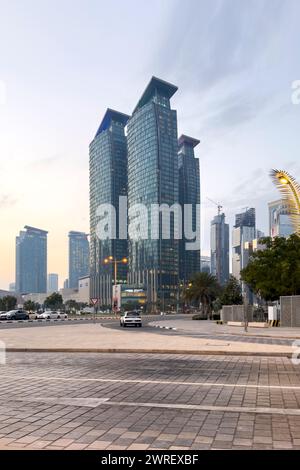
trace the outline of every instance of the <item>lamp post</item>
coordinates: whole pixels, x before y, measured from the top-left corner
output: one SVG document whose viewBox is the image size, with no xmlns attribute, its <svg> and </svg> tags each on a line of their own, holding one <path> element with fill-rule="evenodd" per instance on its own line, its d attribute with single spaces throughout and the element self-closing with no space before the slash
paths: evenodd
<svg viewBox="0 0 300 470">
<path fill-rule="evenodd" d="M 125 257 L 120 260 L 118 260 L 112 256 L 110 256 L 104 259 L 104 264 L 108 264 L 113 263 L 114 265 L 114 285 L 117 285 L 117 265 L 120 264 L 126 264 L 128 263 L 128 259 Z"/>
<path fill-rule="evenodd" d="M 106 258 L 103 261 L 105 265 L 112 264 L 114 265 L 114 286 L 118 285 L 117 284 L 117 268 L 118 264 L 126 264 L 128 263 L 128 259 L 125 257 L 119 260 L 113 257 L 114 256 L 110 256 Z"/>
</svg>

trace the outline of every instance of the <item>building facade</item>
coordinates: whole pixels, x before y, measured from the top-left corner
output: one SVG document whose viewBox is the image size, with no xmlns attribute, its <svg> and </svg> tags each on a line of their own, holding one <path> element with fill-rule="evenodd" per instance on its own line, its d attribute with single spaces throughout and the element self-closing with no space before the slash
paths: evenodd
<svg viewBox="0 0 300 470">
<path fill-rule="evenodd" d="M 58 274 L 54 273 L 49 273 L 48 275 L 47 292 L 51 293 L 56 292 L 58 292 Z"/>
<path fill-rule="evenodd" d="M 112 304 L 112 285 L 114 281 L 114 268 L 113 263 L 104 264 L 104 259 L 110 256 L 117 260 L 127 257 L 128 246 L 126 226 L 124 238 L 119 238 L 120 228 L 124 229 L 124 224 L 118 218 L 120 197 L 127 197 L 127 142 L 124 129 L 129 117 L 125 114 L 109 109 L 105 114 L 93 141 L 91 142 L 89 151 L 90 159 L 90 297 L 99 299 L 99 305 L 108 306 Z M 98 209 L 102 204 L 111 204 L 115 209 L 116 221 L 115 226 L 116 236 L 112 238 L 108 232 L 106 238 L 100 239 L 97 234 L 97 224 L 106 214 Z M 118 263 L 117 276 L 117 283 L 126 282 L 127 274 L 127 265 Z"/>
<path fill-rule="evenodd" d="M 73 289 L 78 287 L 78 281 L 80 277 L 87 276 L 89 273 L 89 245 L 88 236 L 85 232 L 70 231 L 69 234 L 69 288 Z"/>
<path fill-rule="evenodd" d="M 176 91 L 177 87 L 153 76 L 128 121 L 127 133 L 128 151 L 128 202 L 129 226 L 135 234 L 129 237 L 129 283 L 133 285 L 145 285 L 147 292 L 148 305 L 153 309 L 171 308 L 176 303 L 177 289 L 179 278 L 179 240 L 174 238 L 174 227 L 178 222 L 178 214 L 170 213 L 170 234 L 165 233 L 161 223 L 161 212 L 153 223 L 151 217 L 153 205 L 165 204 L 169 206 L 179 203 L 179 183 L 177 129 L 177 112 L 171 109 L 170 100 Z M 138 203 L 147 208 L 146 213 L 142 208 L 139 213 L 135 212 Z"/>
<path fill-rule="evenodd" d="M 223 213 L 215 216 L 211 222 L 210 241 L 211 239 L 211 274 L 215 276 L 220 284 L 223 285 L 229 280 L 229 224 L 225 224 L 225 214 Z"/>
<path fill-rule="evenodd" d="M 201 272 L 211 273 L 211 258 L 212 257 L 208 256 L 201 255 Z"/>
<path fill-rule="evenodd" d="M 256 238 L 256 229 L 255 212 L 255 208 L 245 209 L 245 212 L 236 215 L 235 219 L 235 223 L 232 234 L 232 247 L 233 251 L 232 256 L 232 274 L 236 279 L 240 280 L 240 272 L 248 263 L 247 259 L 247 255 L 244 248 L 246 242 L 250 242 Z"/>
<path fill-rule="evenodd" d="M 290 219 L 289 211 L 286 202 L 283 200 L 276 200 L 268 204 L 269 218 L 269 236 L 273 238 L 277 236 L 282 237 L 289 237 L 293 232 L 294 234 L 294 229 L 292 223 Z"/>
<path fill-rule="evenodd" d="M 196 273 L 200 272 L 200 184 L 200 178 L 199 159 L 195 157 L 194 149 L 200 142 L 199 140 L 183 135 L 179 138 L 178 145 L 179 149 L 178 154 L 179 176 L 179 202 L 181 206 L 182 214 L 182 222 L 183 234 L 182 238 L 179 242 L 179 274 L 180 282 L 187 283 Z M 191 231 L 199 235 L 192 238 L 188 237 L 185 228 L 185 224 L 187 204 L 191 210 Z M 192 242 L 197 243 L 197 250 L 186 250 L 186 243 Z"/>
<path fill-rule="evenodd" d="M 16 292 L 21 293 L 47 293 L 47 231 L 29 226 L 25 226 L 16 238 Z"/>
</svg>

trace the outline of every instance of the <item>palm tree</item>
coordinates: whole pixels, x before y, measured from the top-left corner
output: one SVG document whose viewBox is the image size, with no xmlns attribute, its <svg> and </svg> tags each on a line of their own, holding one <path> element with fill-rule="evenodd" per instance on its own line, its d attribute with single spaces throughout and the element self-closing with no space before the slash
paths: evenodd
<svg viewBox="0 0 300 470">
<path fill-rule="evenodd" d="M 185 298 L 190 301 L 193 301 L 199 303 L 199 306 L 204 314 L 208 319 L 212 311 L 212 302 L 217 298 L 221 291 L 221 288 L 215 276 L 212 275 L 206 272 L 200 272 L 195 275 L 190 282 L 188 287 L 185 292 Z"/>
</svg>

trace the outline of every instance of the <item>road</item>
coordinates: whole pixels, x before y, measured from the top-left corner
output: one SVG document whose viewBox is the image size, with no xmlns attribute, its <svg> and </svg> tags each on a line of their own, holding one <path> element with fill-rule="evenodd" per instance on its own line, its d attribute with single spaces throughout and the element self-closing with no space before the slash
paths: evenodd
<svg viewBox="0 0 300 470">
<path fill-rule="evenodd" d="M 194 356 L 147 354 L 9 353 L 6 365 L 0 366 L 0 448 L 71 449 L 290 449 L 300 449 L 300 369 L 287 358 L 270 358 L 227 356 Z"/>
<path fill-rule="evenodd" d="M 196 338 L 216 339 L 226 341 L 281 345 L 289 345 L 293 344 L 294 338 L 263 337 L 252 331 L 250 335 L 237 333 L 233 334 L 224 332 L 222 326 L 219 333 L 211 329 L 210 325 L 214 325 L 213 322 L 203 322 L 195 324 L 191 321 L 191 317 L 186 315 L 175 315 L 162 317 L 155 315 L 148 316 L 143 316 L 143 330 L 155 332 L 155 333 L 165 335 L 182 336 Z M 25 328 L 66 325 L 75 324 L 89 324 L 94 322 L 93 318 L 79 318 L 74 319 L 42 320 L 16 321 L 8 322 L 4 321 L 0 322 L 0 329 Z M 109 328 L 121 331 L 130 331 L 134 334 L 138 334 L 141 330 L 133 327 L 121 328 L 118 319 L 104 318 L 98 319 L 95 322 Z M 191 326 L 188 330 L 157 328 L 152 325 L 159 321 L 159 325 L 168 325 L 180 321 L 196 327 L 193 332 Z M 277 333 L 279 329 L 273 332 Z"/>
</svg>

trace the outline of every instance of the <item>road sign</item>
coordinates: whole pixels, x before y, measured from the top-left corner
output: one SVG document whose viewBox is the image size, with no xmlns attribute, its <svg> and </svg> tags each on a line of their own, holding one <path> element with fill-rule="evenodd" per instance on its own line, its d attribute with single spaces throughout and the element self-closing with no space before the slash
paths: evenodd
<svg viewBox="0 0 300 470">
<path fill-rule="evenodd" d="M 95 305 L 98 303 L 98 298 L 91 298 L 91 302 L 94 306 Z"/>
</svg>

